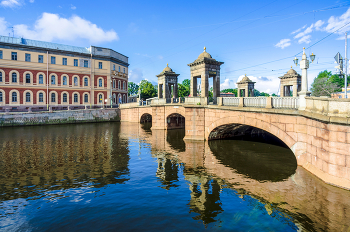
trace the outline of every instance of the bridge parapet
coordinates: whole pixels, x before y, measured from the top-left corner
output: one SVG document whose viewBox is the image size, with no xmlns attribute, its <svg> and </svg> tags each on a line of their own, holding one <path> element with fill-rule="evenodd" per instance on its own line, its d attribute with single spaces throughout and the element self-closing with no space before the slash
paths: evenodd
<svg viewBox="0 0 350 232">
<path fill-rule="evenodd" d="M 306 97 L 306 107 L 305 111 L 306 111 L 323 115 L 331 117 L 338 117 L 349 118 L 350 114 L 350 99 L 340 99 L 332 98 L 312 97 Z"/>
</svg>

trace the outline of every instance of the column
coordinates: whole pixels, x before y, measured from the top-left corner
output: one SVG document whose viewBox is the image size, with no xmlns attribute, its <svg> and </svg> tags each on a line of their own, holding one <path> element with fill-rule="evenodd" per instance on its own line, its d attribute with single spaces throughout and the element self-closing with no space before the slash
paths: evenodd
<svg viewBox="0 0 350 232">
<path fill-rule="evenodd" d="M 293 87 L 293 97 L 297 97 L 298 95 L 298 88 L 297 90 L 298 84 L 296 83 L 294 83 L 292 89 Z"/>
<path fill-rule="evenodd" d="M 245 97 L 249 97 L 249 89 L 247 87 L 244 92 L 245 92 Z"/>
<path fill-rule="evenodd" d="M 204 72 L 201 77 L 201 97 L 208 97 L 208 86 L 209 76 L 207 72 Z"/>
<path fill-rule="evenodd" d="M 178 84 L 176 80 L 176 83 L 174 85 L 174 98 L 178 98 Z"/>
<path fill-rule="evenodd" d="M 193 75 L 191 75 L 191 87 L 190 91 L 191 97 L 193 97 L 197 96 L 197 77 L 193 77 Z"/>
</svg>

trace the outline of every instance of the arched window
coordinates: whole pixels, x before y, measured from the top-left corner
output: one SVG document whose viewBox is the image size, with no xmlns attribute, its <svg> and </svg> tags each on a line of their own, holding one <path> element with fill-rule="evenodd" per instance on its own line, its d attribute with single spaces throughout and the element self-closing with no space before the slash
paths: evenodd
<svg viewBox="0 0 350 232">
<path fill-rule="evenodd" d="M 121 81 L 118 81 L 118 89 L 121 89 Z"/>
<path fill-rule="evenodd" d="M 55 93 L 51 93 L 51 102 L 54 102 L 52 103 L 56 102 L 56 94 Z"/>
<path fill-rule="evenodd" d="M 123 95 L 123 103 L 126 103 L 126 97 L 127 96 Z"/>
<path fill-rule="evenodd" d="M 3 81 L 2 72 L 0 70 L 0 82 L 2 82 Z"/>
<path fill-rule="evenodd" d="M 4 93 L 0 92 L 0 102 L 3 102 L 3 94 Z"/>
<path fill-rule="evenodd" d="M 51 78 L 51 84 L 54 85 L 56 84 L 55 77 L 55 75 L 52 75 Z"/>
<path fill-rule="evenodd" d="M 15 83 L 17 82 L 17 73 L 13 72 L 12 75 L 12 82 Z"/>
<path fill-rule="evenodd" d="M 74 77 L 74 86 L 78 86 L 78 78 L 76 77 Z"/>
<path fill-rule="evenodd" d="M 123 83 L 123 90 L 127 89 L 125 88 L 126 86 L 125 85 L 125 80 Z"/>
<path fill-rule="evenodd" d="M 63 85 L 67 85 L 67 76 L 63 76 Z"/>
<path fill-rule="evenodd" d="M 27 73 L 26 76 L 26 81 L 27 85 L 29 83 L 31 83 L 31 77 L 29 73 Z"/>
<path fill-rule="evenodd" d="M 115 105 L 116 101 L 116 94 L 113 94 L 113 102 Z"/>
<path fill-rule="evenodd" d="M 86 76 L 84 79 L 84 86 L 88 86 L 88 78 Z"/>
<path fill-rule="evenodd" d="M 31 95 L 28 91 L 26 94 L 26 102 L 31 102 Z"/>
<path fill-rule="evenodd" d="M 67 93 L 63 93 L 63 102 L 66 103 L 67 103 Z"/>
<path fill-rule="evenodd" d="M 74 94 L 74 102 L 77 103 L 78 101 L 78 94 Z"/>
<path fill-rule="evenodd" d="M 89 99 L 88 101 L 88 94 L 85 94 L 84 97 L 84 102 L 87 103 L 88 103 Z"/>
<path fill-rule="evenodd" d="M 113 88 L 116 88 L 116 80 L 113 80 Z"/>
<path fill-rule="evenodd" d="M 102 79 L 99 79 L 99 87 L 102 87 Z"/>
<path fill-rule="evenodd" d="M 17 94 L 18 93 L 14 92 L 12 94 L 12 102 L 17 102 Z"/>
<path fill-rule="evenodd" d="M 102 103 L 102 94 L 99 94 L 99 103 Z"/>
<path fill-rule="evenodd" d="M 44 79 L 42 74 L 40 74 L 39 77 L 39 84 L 43 84 L 43 81 Z"/>
<path fill-rule="evenodd" d="M 39 93 L 39 102 L 44 102 L 44 97 L 43 93 Z"/>
</svg>

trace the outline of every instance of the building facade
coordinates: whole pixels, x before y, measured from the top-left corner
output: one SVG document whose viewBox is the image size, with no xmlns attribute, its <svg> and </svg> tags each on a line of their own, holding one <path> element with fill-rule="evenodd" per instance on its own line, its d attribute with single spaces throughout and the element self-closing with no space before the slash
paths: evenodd
<svg viewBox="0 0 350 232">
<path fill-rule="evenodd" d="M 39 107 L 49 106 L 53 107 L 58 106 L 84 106 L 105 105 L 109 106 L 127 102 L 128 84 L 128 57 L 121 54 L 111 49 L 92 46 L 88 48 L 65 45 L 19 38 L 0 36 L 0 107 L 20 107 L 24 106 Z"/>
</svg>

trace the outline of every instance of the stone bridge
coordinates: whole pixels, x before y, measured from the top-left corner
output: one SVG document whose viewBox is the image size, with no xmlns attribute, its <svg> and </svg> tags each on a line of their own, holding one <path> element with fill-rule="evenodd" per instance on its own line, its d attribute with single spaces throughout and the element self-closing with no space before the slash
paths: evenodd
<svg viewBox="0 0 350 232">
<path fill-rule="evenodd" d="M 126 104 L 121 107 L 121 121 L 136 122 L 141 122 L 146 118 L 152 121 L 152 130 L 167 130 L 175 128 L 185 128 L 185 140 L 206 140 L 227 138 L 235 134 L 238 129 L 243 127 L 257 129 L 271 134 L 276 137 L 292 150 L 299 165 L 303 167 L 327 183 L 344 188 L 350 189 L 350 121 L 348 117 L 350 112 L 350 101 L 346 99 L 315 98 L 307 97 L 305 110 L 300 110 L 298 98 L 273 98 L 269 97 L 229 98 L 218 98 L 218 105 L 207 104 L 207 99 L 191 97 L 181 101 L 160 101 L 163 99 L 156 99 L 144 106 L 140 106 L 136 103 Z"/>
</svg>

